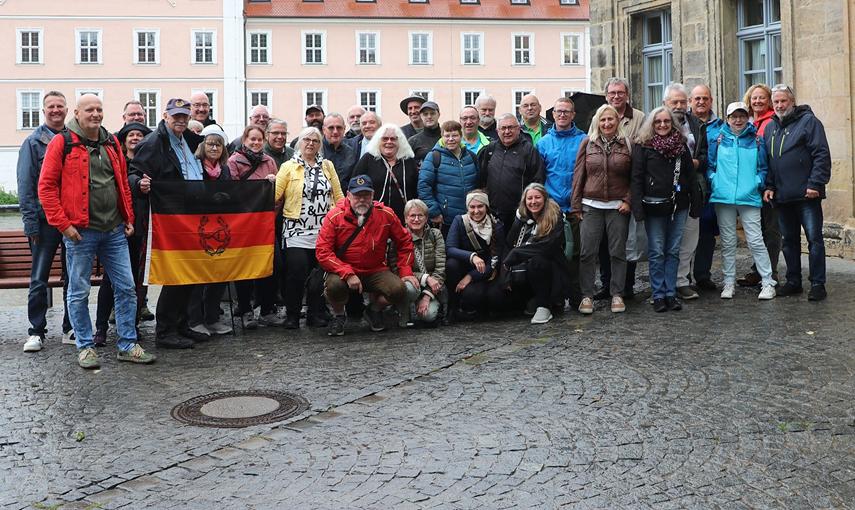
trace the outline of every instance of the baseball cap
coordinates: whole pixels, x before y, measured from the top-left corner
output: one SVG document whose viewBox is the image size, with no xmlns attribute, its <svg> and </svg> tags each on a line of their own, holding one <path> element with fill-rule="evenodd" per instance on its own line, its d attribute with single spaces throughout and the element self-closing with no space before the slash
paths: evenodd
<svg viewBox="0 0 855 510">
<path fill-rule="evenodd" d="M 432 109 L 438 112 L 440 111 L 439 107 L 437 103 L 432 101 L 426 101 L 421 105 L 420 110 L 420 112 L 425 110 L 426 109 Z"/>
<path fill-rule="evenodd" d="M 307 107 L 305 111 L 305 115 L 307 115 L 312 111 L 316 110 L 325 115 L 323 108 L 316 104 L 312 104 Z"/>
<path fill-rule="evenodd" d="M 348 187 L 348 192 L 353 193 L 364 191 L 374 191 L 373 183 L 370 177 L 364 174 L 353 177 L 349 182 Z"/>
<path fill-rule="evenodd" d="M 726 112 L 726 116 L 729 116 L 738 110 L 741 110 L 748 114 L 749 110 L 747 106 L 744 102 L 731 102 L 727 107 Z"/>
<path fill-rule="evenodd" d="M 173 98 L 168 101 L 166 108 L 166 113 L 170 115 L 174 115 L 183 114 L 189 116 L 191 113 L 189 107 L 190 103 L 187 101 L 180 98 Z"/>
</svg>

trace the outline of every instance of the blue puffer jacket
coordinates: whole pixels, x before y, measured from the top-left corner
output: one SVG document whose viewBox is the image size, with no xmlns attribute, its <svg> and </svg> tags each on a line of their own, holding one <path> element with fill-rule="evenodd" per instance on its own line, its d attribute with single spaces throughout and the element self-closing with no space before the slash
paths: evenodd
<svg viewBox="0 0 855 510">
<path fill-rule="evenodd" d="M 586 134 L 572 124 L 570 129 L 559 131 L 553 126 L 544 137 L 538 141 L 537 149 L 544 161 L 546 169 L 545 186 L 549 194 L 559 205 L 564 212 L 569 211 L 572 193 L 573 172 L 579 147 Z"/>
<path fill-rule="evenodd" d="M 442 214 L 444 224 L 450 225 L 455 217 L 466 212 L 465 198 L 467 193 L 476 188 L 478 180 L 478 172 L 477 157 L 470 151 L 464 148 L 459 159 L 449 150 L 437 143 L 432 150 L 428 152 L 423 161 L 419 172 L 418 185 L 418 197 L 427 204 L 430 219 Z M 435 166 L 435 159 L 434 152 L 440 153 L 439 166 Z"/>
<path fill-rule="evenodd" d="M 711 185 L 710 203 L 717 203 L 758 207 L 762 205 L 761 193 L 764 188 L 767 169 L 767 159 L 764 140 L 757 136 L 756 128 L 749 123 L 739 135 L 735 135 L 728 125 L 723 125 L 717 138 L 710 142 L 708 156 L 708 174 Z"/>
</svg>

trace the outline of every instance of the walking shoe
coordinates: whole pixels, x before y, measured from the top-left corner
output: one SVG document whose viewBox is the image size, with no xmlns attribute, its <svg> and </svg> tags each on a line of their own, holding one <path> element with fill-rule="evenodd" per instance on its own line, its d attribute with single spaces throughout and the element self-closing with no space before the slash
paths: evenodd
<svg viewBox="0 0 855 510">
<path fill-rule="evenodd" d="M 597 300 L 602 300 L 609 299 L 610 297 L 610 291 L 608 287 L 604 287 L 599 290 L 599 291 L 595 293 L 592 299 L 596 301 Z"/>
<path fill-rule="evenodd" d="M 344 327 L 347 317 L 348 316 L 344 315 L 335 315 L 329 320 L 327 332 L 328 336 L 344 336 Z"/>
<path fill-rule="evenodd" d="M 656 298 L 653 302 L 653 307 L 655 312 L 660 313 L 664 312 L 668 310 L 668 306 L 664 298 Z"/>
<path fill-rule="evenodd" d="M 736 282 L 739 286 L 744 286 L 748 287 L 755 286 L 759 285 L 762 281 L 762 277 L 757 273 L 752 271 L 748 273 L 743 277 L 738 279 Z"/>
<path fill-rule="evenodd" d="M 107 336 L 106 331 L 102 331 L 98 330 L 100 331 L 96 331 L 93 337 L 93 342 L 96 347 L 102 347 L 106 345 Z"/>
<path fill-rule="evenodd" d="M 258 323 L 263 326 L 270 327 L 275 327 L 282 326 L 286 323 L 286 319 L 275 312 L 272 312 L 267 314 L 261 315 L 258 320 Z"/>
<path fill-rule="evenodd" d="M 760 300 L 770 300 L 776 297 L 776 290 L 774 285 L 768 284 L 763 284 L 760 292 L 758 298 Z"/>
<path fill-rule="evenodd" d="M 155 355 L 148 353 L 138 344 L 135 344 L 129 351 L 118 351 L 116 360 L 142 364 L 151 364 L 157 359 Z"/>
<path fill-rule="evenodd" d="M 73 329 L 63 333 L 61 343 L 67 345 L 76 345 L 76 336 Z"/>
<path fill-rule="evenodd" d="M 588 297 L 583 297 L 579 305 L 578 310 L 581 314 L 585 314 L 587 315 L 592 314 L 594 310 L 592 298 Z"/>
<path fill-rule="evenodd" d="M 140 313 L 140 319 L 143 321 L 150 321 L 155 319 L 155 315 L 150 311 L 147 305 L 144 305 Z"/>
<path fill-rule="evenodd" d="M 24 352 L 36 352 L 41 350 L 43 346 L 43 341 L 41 337 L 37 335 L 30 335 L 24 344 L 23 349 Z"/>
<path fill-rule="evenodd" d="M 803 291 L 802 287 L 787 282 L 777 290 L 777 295 L 782 297 L 801 294 Z"/>
<path fill-rule="evenodd" d="M 316 314 L 312 314 L 310 313 L 307 317 L 306 321 L 306 325 L 312 327 L 328 327 L 329 321 L 324 313 Z"/>
<path fill-rule="evenodd" d="M 156 347 L 167 349 L 190 349 L 194 348 L 195 344 L 191 339 L 182 337 L 172 334 L 160 337 L 156 337 L 155 342 Z"/>
<path fill-rule="evenodd" d="M 827 297 L 827 293 L 824 284 L 819 284 L 817 285 L 812 285 L 812 286 L 808 294 L 808 301 L 822 301 Z"/>
<path fill-rule="evenodd" d="M 99 357 L 97 353 L 94 348 L 90 347 L 83 349 L 79 351 L 78 356 L 78 362 L 79 366 L 85 369 L 95 369 L 100 368 L 100 362 Z"/>
<path fill-rule="evenodd" d="M 734 284 L 726 282 L 724 285 L 720 295 L 721 299 L 732 299 L 734 294 L 735 288 Z"/>
<path fill-rule="evenodd" d="M 384 318 L 383 317 L 383 312 L 374 310 L 370 304 L 364 311 L 363 316 L 370 328 L 372 332 L 377 332 L 385 330 Z"/>
<path fill-rule="evenodd" d="M 680 286 L 682 287 L 677 287 L 676 291 L 678 296 L 682 299 L 687 300 L 697 299 L 699 296 L 697 292 L 693 288 L 689 286 Z"/>
<path fill-rule="evenodd" d="M 534 315 L 531 320 L 531 324 L 543 324 L 547 323 L 552 320 L 553 316 L 549 308 L 543 307 L 537 307 Z"/>
<path fill-rule="evenodd" d="M 195 341 L 202 341 L 209 340 L 213 333 L 202 323 L 195 325 L 188 328 L 189 337 Z"/>
<path fill-rule="evenodd" d="M 229 334 L 233 332 L 233 328 L 229 325 L 220 321 L 218 321 L 213 323 L 204 325 L 212 334 L 217 335 L 224 335 Z"/>
<path fill-rule="evenodd" d="M 665 300 L 667 306 L 669 310 L 674 311 L 678 311 L 682 310 L 682 304 L 680 300 L 673 296 L 666 296 Z"/>
<path fill-rule="evenodd" d="M 709 279 L 696 280 L 696 287 L 701 290 L 706 291 L 714 291 L 718 290 L 716 284 Z"/>
<path fill-rule="evenodd" d="M 258 323 L 252 310 L 241 315 L 242 324 L 244 329 L 249 330 L 253 330 L 258 328 Z"/>
<path fill-rule="evenodd" d="M 621 313 L 625 312 L 626 308 L 623 298 L 620 296 L 613 296 L 611 302 L 611 312 L 616 313 Z"/>
</svg>

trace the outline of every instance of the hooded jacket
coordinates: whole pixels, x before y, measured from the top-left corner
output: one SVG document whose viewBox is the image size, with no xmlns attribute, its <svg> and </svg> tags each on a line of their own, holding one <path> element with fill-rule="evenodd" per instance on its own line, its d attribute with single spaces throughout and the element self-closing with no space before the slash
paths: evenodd
<svg viewBox="0 0 855 510">
<path fill-rule="evenodd" d="M 775 115 L 774 109 L 769 109 L 769 110 L 753 119 L 752 123 L 757 130 L 758 136 L 764 137 L 766 127 Z"/>
<path fill-rule="evenodd" d="M 570 211 L 574 169 L 580 145 L 586 137 L 585 133 L 578 129 L 574 123 L 566 130 L 558 130 L 553 126 L 537 145 L 537 149 L 543 159 L 546 168 L 545 175 L 545 186 L 549 194 L 559 205 L 564 212 Z"/>
<path fill-rule="evenodd" d="M 814 115 L 810 107 L 806 105 L 799 105 L 782 120 L 776 116 L 766 127 L 764 136 L 768 158 L 769 170 L 766 177 L 766 188 L 775 192 L 774 201 L 780 203 L 804 200 L 807 187 L 818 191 L 822 200 L 826 197 L 826 185 L 830 180 L 831 166 L 830 152 L 823 125 Z"/>
<path fill-rule="evenodd" d="M 408 139 L 408 141 L 414 153 L 416 161 L 420 164 L 425 157 L 429 151 L 430 152 L 441 138 L 441 127 L 438 125 L 433 128 L 426 127 L 416 134 Z"/>
<path fill-rule="evenodd" d="M 449 150 L 438 143 L 431 152 L 427 154 L 422 164 L 418 179 L 418 196 L 427 204 L 429 219 L 442 214 L 444 224 L 450 225 L 455 217 L 466 212 L 465 198 L 467 193 L 473 190 L 478 183 L 478 165 L 476 155 L 466 148 L 462 148 L 461 155 L 459 159 Z M 435 166 L 436 159 L 440 165 Z M 435 152 L 439 157 L 435 157 Z"/>
<path fill-rule="evenodd" d="M 758 207 L 762 206 L 761 193 L 764 187 L 767 170 L 767 160 L 764 140 L 757 136 L 756 128 L 749 123 L 739 135 L 734 134 L 728 125 L 722 126 L 716 139 L 710 143 L 708 155 L 708 175 L 711 186 L 710 203 L 717 203 Z"/>
<path fill-rule="evenodd" d="M 39 235 L 39 221 L 47 221 L 44 211 L 38 197 L 39 178 L 48 145 L 56 134 L 43 123 L 33 131 L 24 141 L 20 148 L 17 163 L 17 188 L 20 210 L 24 227 L 25 235 L 30 236 Z"/>
</svg>

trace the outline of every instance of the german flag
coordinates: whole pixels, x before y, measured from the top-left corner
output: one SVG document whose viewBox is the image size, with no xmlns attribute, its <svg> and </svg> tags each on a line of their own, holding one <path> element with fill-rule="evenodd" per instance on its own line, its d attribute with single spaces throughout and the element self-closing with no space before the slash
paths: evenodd
<svg viewBox="0 0 855 510">
<path fill-rule="evenodd" d="M 150 195 L 150 217 L 146 257 L 145 284 L 179 285 L 212 283 L 261 278 L 272 274 L 274 251 L 274 215 L 273 184 L 265 180 L 247 181 L 152 181 Z"/>
</svg>

